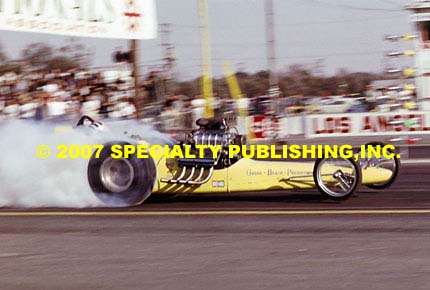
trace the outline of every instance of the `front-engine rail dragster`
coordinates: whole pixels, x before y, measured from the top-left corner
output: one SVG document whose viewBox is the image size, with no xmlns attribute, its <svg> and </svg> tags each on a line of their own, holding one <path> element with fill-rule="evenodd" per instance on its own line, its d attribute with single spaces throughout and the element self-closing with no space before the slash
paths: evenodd
<svg viewBox="0 0 430 290">
<path fill-rule="evenodd" d="M 228 150 L 229 145 L 242 145 L 246 144 L 246 138 L 241 134 L 225 120 L 201 119 L 197 121 L 198 129 L 190 132 L 181 146 L 214 145 L 222 148 L 215 157 L 208 151 L 204 155 L 194 158 L 139 158 L 135 155 L 131 155 L 126 158 L 112 158 L 112 146 L 117 145 L 132 145 L 146 142 L 137 137 L 129 141 L 115 141 L 105 144 L 104 148 L 98 158 L 92 157 L 88 166 L 88 178 L 90 186 L 97 197 L 108 205 L 120 204 L 126 206 L 136 205 L 141 203 L 152 194 L 198 194 L 246 192 L 261 192 L 317 188 L 325 198 L 336 200 L 345 200 L 354 194 L 359 186 L 363 185 L 375 189 L 384 189 L 391 185 L 395 180 L 399 172 L 400 163 L 395 154 L 390 158 L 367 158 L 356 161 L 348 158 L 322 158 L 312 162 L 267 161 L 242 158 L 241 154 L 229 157 Z M 367 146 L 378 146 L 382 144 L 372 143 Z M 97 128 L 101 124 L 97 123 L 91 127 Z"/>
</svg>

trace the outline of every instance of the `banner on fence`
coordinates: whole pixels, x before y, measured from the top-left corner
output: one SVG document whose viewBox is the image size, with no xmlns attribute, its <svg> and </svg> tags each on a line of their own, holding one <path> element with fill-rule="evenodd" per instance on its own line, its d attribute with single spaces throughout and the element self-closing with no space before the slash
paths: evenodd
<svg viewBox="0 0 430 290">
<path fill-rule="evenodd" d="M 324 137 L 359 136 L 397 135 L 399 134 L 430 134 L 430 112 L 418 112 L 392 113 L 365 113 L 343 114 L 317 115 L 310 115 L 305 117 L 305 134 L 307 138 Z"/>
</svg>

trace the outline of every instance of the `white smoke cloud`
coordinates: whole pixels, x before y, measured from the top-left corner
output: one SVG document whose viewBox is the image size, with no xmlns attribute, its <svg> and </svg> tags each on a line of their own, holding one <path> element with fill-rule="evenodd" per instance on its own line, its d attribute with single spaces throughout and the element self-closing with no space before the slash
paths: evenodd
<svg viewBox="0 0 430 290">
<path fill-rule="evenodd" d="M 110 124 L 112 128 L 109 132 L 100 133 L 86 129 L 65 129 L 55 130 L 56 125 L 36 123 L 25 121 L 12 121 L 0 124 L 0 207 L 69 207 L 78 208 L 103 206 L 90 189 L 87 179 L 87 168 L 88 160 L 83 158 L 75 159 L 56 159 L 57 152 L 56 148 L 60 143 L 69 145 L 100 144 L 110 141 L 128 140 L 124 132 L 137 134 L 152 142 L 158 143 L 166 140 L 165 136 L 148 127 L 143 126 L 136 121 L 121 122 Z M 50 158 L 43 160 L 36 157 L 36 149 L 41 143 L 51 146 L 52 154 Z"/>
</svg>

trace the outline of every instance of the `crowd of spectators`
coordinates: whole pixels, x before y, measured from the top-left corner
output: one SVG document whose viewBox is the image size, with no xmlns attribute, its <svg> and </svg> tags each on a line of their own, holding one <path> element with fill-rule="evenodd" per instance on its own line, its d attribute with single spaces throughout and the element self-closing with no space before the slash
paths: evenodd
<svg viewBox="0 0 430 290">
<path fill-rule="evenodd" d="M 83 115 L 88 115 L 96 118 L 123 119 L 131 119 L 136 118 L 135 94 L 133 78 L 129 71 L 107 71 L 73 70 L 68 72 L 54 71 L 39 71 L 19 74 L 7 73 L 0 76 L 0 120 L 16 119 L 53 120 L 74 120 Z M 367 92 L 362 95 L 330 97 L 323 98 L 298 96 L 281 97 L 276 100 L 263 96 L 246 99 L 246 106 L 249 115 L 269 115 L 277 118 L 290 114 L 334 113 L 375 111 L 386 112 L 398 110 L 414 110 L 418 108 L 413 100 L 413 92 L 401 90 L 396 91 L 379 90 L 369 87 Z M 142 115 L 151 118 L 160 129 L 171 128 L 191 128 L 192 121 L 203 114 L 204 102 L 199 96 L 157 96 L 154 75 L 150 75 L 142 85 L 142 91 L 146 91 L 142 98 L 146 100 Z M 216 114 L 234 114 L 238 112 L 235 101 L 229 98 L 221 99 L 215 98 L 214 108 Z M 148 104 L 147 100 L 151 100 L 153 105 Z"/>
<path fill-rule="evenodd" d="M 68 72 L 40 71 L 23 74 L 7 73 L 0 77 L 0 119 L 13 119 L 60 120 L 75 118 L 81 115 L 86 115 L 113 118 L 134 118 L 136 111 L 133 100 L 134 94 L 131 77 L 125 72 L 121 76 L 121 72 L 93 72 L 85 70 L 76 70 Z"/>
</svg>

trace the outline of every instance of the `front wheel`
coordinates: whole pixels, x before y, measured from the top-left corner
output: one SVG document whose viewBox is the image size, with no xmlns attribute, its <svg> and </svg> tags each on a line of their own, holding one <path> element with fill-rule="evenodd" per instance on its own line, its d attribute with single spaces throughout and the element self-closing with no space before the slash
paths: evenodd
<svg viewBox="0 0 430 290">
<path fill-rule="evenodd" d="M 359 159 L 359 162 L 363 170 L 369 167 L 373 167 L 382 168 L 391 171 L 391 175 L 389 179 L 382 183 L 374 184 L 369 184 L 365 186 L 372 189 L 379 190 L 385 189 L 389 187 L 394 183 L 397 178 L 399 174 L 400 166 L 400 159 L 396 155 L 392 155 L 394 156 L 390 158 L 386 158 L 382 156 L 379 158 L 374 157 L 370 158 Z M 379 149 L 383 148 L 386 144 L 379 142 L 372 142 L 365 145 L 365 149 L 369 151 L 369 146 L 374 148 Z M 388 153 L 392 154 L 396 153 L 389 148 Z"/>
<path fill-rule="evenodd" d="M 113 145 L 129 145 L 129 143 L 123 142 L 114 142 L 103 145 L 105 146 L 97 159 L 93 154 L 88 166 L 87 174 L 90 187 L 95 194 L 102 202 L 108 206 L 129 206 L 138 205 L 151 195 L 156 179 L 156 167 L 153 159 L 149 158 L 140 159 L 133 155 L 127 158 L 121 158 L 117 159 L 111 157 Z"/>
<path fill-rule="evenodd" d="M 324 198 L 325 197 L 334 200 L 346 200 L 354 194 L 361 182 L 361 171 L 360 167 L 352 158 L 348 159 L 338 158 L 323 158 L 317 160 L 314 165 L 313 176 L 316 186 Z"/>
</svg>

